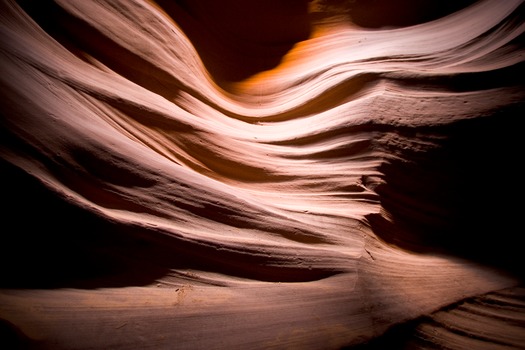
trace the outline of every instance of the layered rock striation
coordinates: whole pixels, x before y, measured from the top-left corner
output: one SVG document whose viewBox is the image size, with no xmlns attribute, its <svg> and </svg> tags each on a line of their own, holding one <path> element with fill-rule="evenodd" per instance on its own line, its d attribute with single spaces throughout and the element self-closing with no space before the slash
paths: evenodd
<svg viewBox="0 0 525 350">
<path fill-rule="evenodd" d="M 3 193 L 1 248 L 0 314 L 3 342 L 24 348 L 105 349 L 232 349 L 448 348 L 453 349 L 524 348 L 525 325 L 521 236 L 521 123 L 524 113 L 524 4 L 520 0 L 446 1 L 439 6 L 413 1 L 223 1 L 67 0 L 0 1 L 0 159 Z"/>
</svg>

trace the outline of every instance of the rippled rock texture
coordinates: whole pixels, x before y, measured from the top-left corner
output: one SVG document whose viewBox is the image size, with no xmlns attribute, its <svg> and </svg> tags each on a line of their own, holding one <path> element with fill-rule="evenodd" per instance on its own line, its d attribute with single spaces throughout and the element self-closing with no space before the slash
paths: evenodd
<svg viewBox="0 0 525 350">
<path fill-rule="evenodd" d="M 324 349 L 359 348 L 502 349 L 525 347 L 525 303 L 521 217 L 524 101 L 524 4 L 519 0 L 447 1 L 378 1 L 102 0 L 2 0 L 0 7 L 0 153 L 2 197 L 0 308 L 2 342 L 14 347 L 44 349 Z"/>
</svg>

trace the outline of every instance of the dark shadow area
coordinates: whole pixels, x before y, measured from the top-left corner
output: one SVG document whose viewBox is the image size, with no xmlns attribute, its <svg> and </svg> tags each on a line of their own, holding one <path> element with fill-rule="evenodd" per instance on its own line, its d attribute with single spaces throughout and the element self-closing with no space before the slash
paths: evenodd
<svg viewBox="0 0 525 350">
<path fill-rule="evenodd" d="M 126 236 L 118 225 L 104 220 L 87 211 L 67 203 L 27 174 L 5 162 L 0 160 L 0 172 L 2 176 L 2 185 L 3 227 L 1 236 L 0 261 L 0 288 L 47 288 L 76 287 L 91 288 L 150 284 L 167 273 L 167 269 L 150 257 L 157 253 L 147 241 L 130 235 Z"/>
<path fill-rule="evenodd" d="M 217 83 L 241 81 L 259 72 L 275 68 L 281 61 L 283 57 L 297 42 L 305 40 L 310 36 L 310 20 L 308 12 L 308 0 L 258 0 L 254 1 L 234 0 L 215 1 L 211 0 L 156 0 L 157 4 L 180 26 L 198 52 L 201 59 L 209 72 Z"/>
<path fill-rule="evenodd" d="M 0 319 L 0 348 L 7 350 L 20 350 L 33 349 L 37 346 L 36 342 L 31 340 L 22 332 L 14 325 L 10 322 L 4 319 Z"/>
<path fill-rule="evenodd" d="M 522 232 L 523 171 L 522 167 L 524 147 L 522 140 L 521 120 L 525 112 L 525 103 L 519 103 L 513 106 L 494 111 L 490 116 L 461 121 L 450 125 L 410 130 L 398 129 L 393 131 L 401 141 L 397 145 L 409 144 L 415 140 L 431 140 L 438 146 L 422 152 L 415 147 L 400 150 L 391 144 L 385 150 L 391 154 L 401 155 L 400 159 L 393 159 L 383 164 L 380 169 L 384 176 L 385 184 L 376 188 L 383 206 L 391 215 L 390 221 L 377 214 L 367 216 L 374 232 L 384 241 L 402 248 L 423 253 L 451 254 L 495 267 L 525 278 L 522 267 L 525 263 L 525 258 L 520 244 Z"/>
<path fill-rule="evenodd" d="M 422 317 L 403 323 L 394 325 L 386 330 L 388 331 L 377 337 L 358 345 L 352 346 L 347 346 L 340 349 L 342 350 L 384 350 L 421 349 L 418 347 L 414 347 L 415 340 L 415 336 L 417 333 L 417 327 L 422 323 L 427 322 L 432 319 L 429 317 Z"/>
<path fill-rule="evenodd" d="M 424 1 L 420 0 L 319 0 L 320 3 L 333 8 L 342 7 L 347 11 L 352 23 L 361 27 L 368 28 L 399 27 L 415 25 L 431 21 L 445 16 L 462 9 L 476 2 L 476 0 L 448 0 L 438 1 L 428 0 Z"/>
</svg>

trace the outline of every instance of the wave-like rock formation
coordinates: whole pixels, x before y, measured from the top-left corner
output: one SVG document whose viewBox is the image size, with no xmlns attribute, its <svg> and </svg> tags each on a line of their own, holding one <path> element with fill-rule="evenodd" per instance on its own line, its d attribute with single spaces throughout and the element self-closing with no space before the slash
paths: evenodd
<svg viewBox="0 0 525 350">
<path fill-rule="evenodd" d="M 16 348 L 57 349 L 304 349 L 376 348 L 491 349 L 525 348 L 525 293 L 523 287 L 522 208 L 523 186 L 520 165 L 523 154 L 521 122 L 524 116 L 524 5 L 522 0 L 442 1 L 292 0 L 288 1 L 186 0 L 1 0 L 0 5 L 0 154 L 2 194 L 0 309 L 2 341 Z"/>
</svg>

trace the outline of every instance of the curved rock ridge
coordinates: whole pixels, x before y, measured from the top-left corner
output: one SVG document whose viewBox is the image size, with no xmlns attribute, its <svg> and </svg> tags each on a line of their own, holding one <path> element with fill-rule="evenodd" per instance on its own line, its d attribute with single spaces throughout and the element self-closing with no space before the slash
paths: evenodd
<svg viewBox="0 0 525 350">
<path fill-rule="evenodd" d="M 441 6 L 406 0 L 398 3 L 330 0 L 246 2 L 240 1 L 53 0 L 2 0 L 0 4 L 0 159 L 4 198 L 0 290 L 1 341 L 22 348 L 106 349 L 110 348 L 201 349 L 305 349 L 384 348 L 386 343 L 399 348 L 524 348 L 522 251 L 518 242 L 521 224 L 519 162 L 523 150 L 519 120 L 524 114 L 524 3 L 519 0 L 445 1 Z"/>
</svg>

